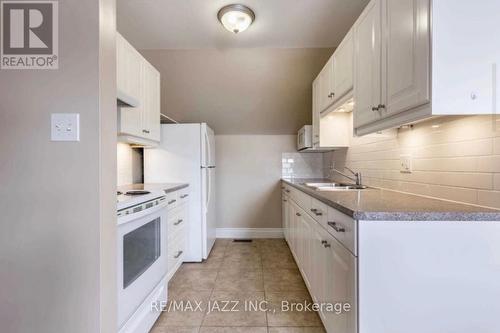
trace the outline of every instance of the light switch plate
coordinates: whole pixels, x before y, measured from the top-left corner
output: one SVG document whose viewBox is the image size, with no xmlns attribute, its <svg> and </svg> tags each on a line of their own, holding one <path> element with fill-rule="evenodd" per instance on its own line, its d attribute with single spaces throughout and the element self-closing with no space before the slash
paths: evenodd
<svg viewBox="0 0 500 333">
<path fill-rule="evenodd" d="M 79 141 L 80 139 L 79 118 L 79 114 L 75 113 L 53 113 L 51 116 L 51 141 Z"/>
<path fill-rule="evenodd" d="M 412 156 L 409 154 L 402 154 L 404 155 L 400 155 L 400 172 L 403 173 L 412 173 Z"/>
</svg>

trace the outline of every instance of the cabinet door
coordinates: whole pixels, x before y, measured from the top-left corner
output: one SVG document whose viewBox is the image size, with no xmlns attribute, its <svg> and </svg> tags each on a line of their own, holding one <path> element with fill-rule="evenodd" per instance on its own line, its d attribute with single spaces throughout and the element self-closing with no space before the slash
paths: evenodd
<svg viewBox="0 0 500 333">
<path fill-rule="evenodd" d="M 333 71 L 333 82 L 334 86 L 333 90 L 334 96 L 332 102 L 334 103 L 353 89 L 353 82 L 354 68 L 353 64 L 354 58 L 354 48 L 353 33 L 351 29 L 335 52 L 334 54 Z"/>
<path fill-rule="evenodd" d="M 117 32 L 116 39 L 117 69 L 117 89 L 120 93 L 139 100 L 140 96 L 140 62 L 136 61 L 140 57 L 135 49 Z"/>
<path fill-rule="evenodd" d="M 145 106 L 143 92 L 141 85 L 143 78 L 143 73 L 142 58 L 138 52 L 134 49 L 124 40 L 124 56 L 123 54 L 125 64 L 119 65 L 119 67 L 124 67 L 126 71 L 118 76 L 123 76 L 122 80 L 124 80 L 121 85 L 127 89 L 124 93 L 130 95 L 139 100 L 139 106 L 134 108 L 130 107 L 122 107 L 119 109 L 118 130 L 118 134 L 130 135 L 139 137 L 143 137 L 143 111 Z"/>
<path fill-rule="evenodd" d="M 313 143 L 313 147 L 319 147 L 320 133 L 320 103 L 319 98 L 321 93 L 320 88 L 320 80 L 319 76 L 313 81 L 312 90 L 312 117 L 313 137 L 312 141 Z"/>
<path fill-rule="evenodd" d="M 143 60 L 143 97 L 144 101 L 143 116 L 143 136 L 148 139 L 159 142 L 160 140 L 160 73 L 150 64 L 147 61 Z"/>
<path fill-rule="evenodd" d="M 296 249 L 296 239 L 295 241 L 296 233 L 296 211 L 295 207 L 296 207 L 291 201 L 290 203 L 288 212 L 289 216 L 289 221 L 288 219 L 289 225 L 289 243 L 290 249 L 295 256 L 296 257 L 297 256 Z"/>
<path fill-rule="evenodd" d="M 356 301 L 356 257 L 325 231 L 322 229 L 322 237 L 325 243 L 323 244 L 324 250 L 324 275 L 323 280 L 324 302 L 334 304 L 336 303 L 349 304 L 349 311 L 343 311 L 340 314 L 335 312 L 325 311 L 323 315 L 325 327 L 328 332 L 338 332 L 353 333 L 357 332 L 356 317 L 357 306 Z"/>
<path fill-rule="evenodd" d="M 430 0 L 385 0 L 383 8 L 383 25 L 384 33 L 382 63 L 382 81 L 383 105 L 386 107 L 382 109 L 384 118 L 425 104 L 430 102 Z"/>
<path fill-rule="evenodd" d="M 326 253 L 323 246 L 324 238 L 320 232 L 320 226 L 315 224 L 311 234 L 311 258 L 312 256 L 311 270 L 314 270 L 314 275 L 312 275 L 310 281 L 311 285 L 311 289 L 310 291 L 315 302 L 322 303 L 325 299 L 325 292 L 324 288 L 325 282 L 325 267 Z"/>
<path fill-rule="evenodd" d="M 334 90 L 333 92 L 334 86 L 334 81 L 333 83 L 334 78 L 333 74 L 334 70 L 334 59 L 333 55 L 328 61 L 322 70 L 319 75 L 320 94 L 319 99 L 320 104 L 319 113 L 325 110 L 333 104 Z"/>
<path fill-rule="evenodd" d="M 288 196 L 283 196 L 282 201 L 282 226 L 285 239 L 287 241 L 289 240 L 288 233 L 289 224 L 288 221 L 288 205 L 289 207 L 288 199 L 289 201 Z"/>
<path fill-rule="evenodd" d="M 381 102 L 381 0 L 372 0 L 365 9 L 356 23 L 354 29 L 355 60 L 354 93 L 355 100 L 354 121 L 354 128 L 376 121 L 381 118 L 379 111 L 374 110 Z"/>
</svg>

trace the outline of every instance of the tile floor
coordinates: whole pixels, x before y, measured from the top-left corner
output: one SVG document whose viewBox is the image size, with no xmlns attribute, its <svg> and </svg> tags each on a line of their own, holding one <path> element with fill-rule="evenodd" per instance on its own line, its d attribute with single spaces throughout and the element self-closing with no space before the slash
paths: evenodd
<svg viewBox="0 0 500 333">
<path fill-rule="evenodd" d="M 184 263 L 169 283 L 169 310 L 162 312 L 151 333 L 325 333 L 324 329 L 318 315 L 313 312 L 281 312 L 281 301 L 299 302 L 310 301 L 310 296 L 285 241 L 281 239 L 257 239 L 250 243 L 243 243 L 220 239 L 216 242 L 209 258 L 204 263 Z M 250 305 L 263 305 L 268 311 L 249 309 Z"/>
</svg>

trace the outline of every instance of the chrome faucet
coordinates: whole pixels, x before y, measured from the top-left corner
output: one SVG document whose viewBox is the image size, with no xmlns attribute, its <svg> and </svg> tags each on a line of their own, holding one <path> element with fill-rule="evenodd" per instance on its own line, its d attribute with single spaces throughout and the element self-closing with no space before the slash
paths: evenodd
<svg viewBox="0 0 500 333">
<path fill-rule="evenodd" d="M 334 168 L 331 170 L 355 182 L 357 186 L 362 186 L 362 174 L 359 172 L 355 172 L 351 169 L 347 167 L 343 167 L 350 172 L 355 176 L 353 177 L 348 175 L 343 172 L 338 170 Z"/>
</svg>

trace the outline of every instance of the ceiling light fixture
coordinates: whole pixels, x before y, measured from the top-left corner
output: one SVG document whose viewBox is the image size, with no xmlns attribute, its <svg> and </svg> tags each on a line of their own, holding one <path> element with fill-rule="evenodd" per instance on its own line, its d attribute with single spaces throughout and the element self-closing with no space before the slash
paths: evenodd
<svg viewBox="0 0 500 333">
<path fill-rule="evenodd" d="M 252 24 L 255 19 L 255 15 L 253 11 L 249 8 L 243 5 L 237 4 L 231 4 L 220 9 L 218 13 L 218 18 L 221 23 L 227 30 L 232 32 L 236 34 L 240 32 L 244 31 Z"/>
</svg>

